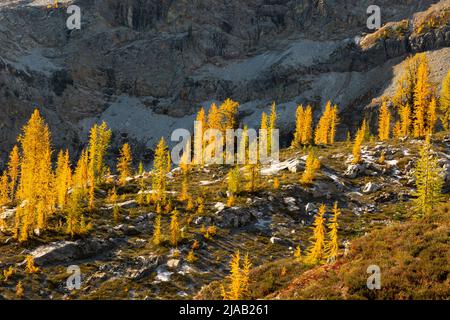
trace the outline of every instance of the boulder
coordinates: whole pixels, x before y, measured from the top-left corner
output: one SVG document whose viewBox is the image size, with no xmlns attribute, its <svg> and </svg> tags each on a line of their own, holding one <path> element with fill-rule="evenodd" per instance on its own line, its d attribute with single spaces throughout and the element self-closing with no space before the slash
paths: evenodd
<svg viewBox="0 0 450 320">
<path fill-rule="evenodd" d="M 159 263 L 159 256 L 153 255 L 147 257 L 141 256 L 137 257 L 136 261 L 134 261 L 134 265 L 132 267 L 128 268 L 126 274 L 127 278 L 132 278 L 130 279 L 138 280 L 151 275 L 151 273 L 155 271 Z"/>
<path fill-rule="evenodd" d="M 67 241 L 62 241 L 50 243 L 50 244 L 41 246 L 37 248 L 30 253 L 33 257 L 36 264 L 39 265 L 44 265 L 62 263 L 72 262 L 76 260 L 89 258 L 98 255 L 102 254 L 106 251 L 112 249 L 116 243 L 110 240 L 96 239 L 87 239 L 89 240 Z"/>
<path fill-rule="evenodd" d="M 254 212 L 255 209 L 244 208 L 238 207 L 231 207 L 219 212 L 218 215 L 217 222 L 218 226 L 225 228 L 232 228 L 232 227 L 236 228 L 245 226 L 256 220 L 257 212 Z"/>
<path fill-rule="evenodd" d="M 364 174 L 366 167 L 364 164 L 350 164 L 347 168 L 344 174 L 347 177 L 351 179 L 355 178 L 363 174 Z"/>
<path fill-rule="evenodd" d="M 375 192 L 379 190 L 381 186 L 375 183 L 369 182 L 362 188 L 362 192 L 367 194 Z"/>
</svg>

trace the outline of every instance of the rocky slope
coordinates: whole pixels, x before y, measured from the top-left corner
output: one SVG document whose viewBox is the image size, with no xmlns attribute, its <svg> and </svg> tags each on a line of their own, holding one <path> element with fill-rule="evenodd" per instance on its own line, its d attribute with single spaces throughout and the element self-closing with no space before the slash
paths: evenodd
<svg viewBox="0 0 450 320">
<path fill-rule="evenodd" d="M 113 187 L 112 181 L 100 185 L 96 192 L 96 210 L 85 215 L 94 228 L 86 236 L 71 238 L 65 234 L 65 214 L 58 212 L 52 219 L 52 228 L 44 234 L 36 235 L 28 242 L 20 244 L 13 240 L 11 231 L 0 228 L 0 270 L 14 269 L 15 273 L 7 279 L 0 272 L 0 298 L 15 299 L 15 287 L 20 280 L 25 290 L 25 298 L 40 299 L 159 299 L 218 298 L 220 294 L 216 280 L 221 280 L 229 274 L 230 255 L 239 249 L 243 254 L 248 252 L 255 269 L 252 279 L 255 289 L 255 298 L 260 298 L 279 290 L 307 267 L 292 260 L 294 249 L 299 245 L 304 252 L 310 245 L 311 231 L 310 227 L 319 206 L 325 203 L 330 209 L 336 200 L 343 213 L 339 219 L 339 245 L 342 253 L 346 245 L 370 232 L 417 219 L 410 203 L 415 194 L 413 170 L 418 157 L 418 151 L 423 141 L 410 139 L 401 143 L 364 143 L 361 164 L 351 165 L 351 144 L 343 142 L 317 149 L 322 166 L 312 186 L 299 185 L 299 179 L 303 171 L 307 150 L 286 149 L 281 151 L 281 161 L 262 167 L 258 190 L 254 192 L 243 192 L 237 199 L 234 207 L 226 208 L 227 166 L 194 167 L 189 179 L 189 192 L 196 199 L 200 194 L 204 199 L 204 212 L 199 213 L 186 207 L 186 203 L 176 200 L 181 187 L 182 176 L 179 168 L 174 168 L 168 178 L 168 195 L 179 212 L 179 224 L 182 231 L 180 241 L 176 249 L 169 243 L 169 227 L 171 216 L 168 212 L 161 214 L 163 241 L 158 247 L 152 241 L 156 214 L 154 205 L 137 205 L 140 179 L 150 186 L 149 172 L 145 172 L 143 176 L 130 177 L 127 184 L 117 189 L 120 201 L 118 222 L 113 217 L 113 208 L 106 195 Z M 438 132 L 432 139 L 434 153 L 445 172 L 444 203 L 449 201 L 450 181 L 450 136 Z M 82 283 L 80 290 L 69 290 L 65 282 L 70 275 L 66 269 L 71 265 L 78 265 L 81 271 Z M 448 237 L 441 241 L 442 235 L 448 233 L 448 225 L 443 224 L 437 238 L 430 234 L 424 243 L 415 244 L 416 249 L 447 241 Z M 440 287 L 440 280 L 449 282 L 442 275 L 446 266 L 439 254 L 439 266 L 422 271 L 442 277 L 431 282 Z M 25 272 L 25 258 L 30 254 L 41 271 L 32 275 Z M 390 238 L 385 241 L 380 237 L 370 245 L 369 255 L 380 248 L 389 247 Z M 3 211 L 0 217 L 10 226 L 14 225 L 14 207 Z M 288 274 L 277 283 L 275 271 L 285 264 Z M 195 251 L 195 261 L 188 259 L 188 254 L 196 240 L 198 245 Z M 280 188 L 275 189 L 272 182 L 276 176 L 281 182 Z M 359 279 L 367 274 L 359 269 L 353 273 Z M 397 276 L 399 282 L 409 277 L 406 273 Z M 438 251 L 448 257 L 448 246 Z M 385 162 L 381 165 L 377 160 L 385 153 Z M 379 263 L 388 264 L 392 261 L 389 256 Z M 360 251 L 352 251 L 354 247 L 350 246 L 351 253 L 359 255 Z M 215 230 L 208 234 L 206 230 L 214 226 Z M 423 229 L 434 229 L 432 224 Z M 280 297 L 295 297 L 287 294 Z"/>
<path fill-rule="evenodd" d="M 339 104 L 343 121 L 341 134 L 354 129 L 364 109 L 376 98 L 390 91 L 403 59 L 411 52 L 428 51 L 431 60 L 432 78 L 438 83 L 450 66 L 450 28 L 447 21 L 419 31 L 422 16 L 448 14 L 450 0 L 381 0 L 376 3 L 381 7 L 383 24 L 410 21 L 409 28 L 392 36 L 366 36 L 366 9 L 373 2 L 368 0 L 269 0 L 233 1 L 201 0 L 194 1 L 174 0 L 62 0 L 58 9 L 48 9 L 46 0 L 7 0 L 0 3 L 0 102 L 2 109 L 0 116 L 0 151 L 4 154 L 9 151 L 21 127 L 37 104 L 49 122 L 56 146 L 70 146 L 73 154 L 80 150 L 91 124 L 96 121 L 106 120 L 115 133 L 114 142 L 130 141 L 144 154 L 161 135 L 168 136 L 174 128 L 191 126 L 194 112 L 202 105 L 207 106 L 213 101 L 230 97 L 242 103 L 241 116 L 251 126 L 259 121 L 260 111 L 275 100 L 279 105 L 281 127 L 288 133 L 292 127 L 294 106 L 299 103 L 312 103 L 318 115 L 326 100 L 330 99 Z M 82 29 L 70 31 L 65 27 L 66 14 L 65 7 L 72 3 L 79 5 L 82 11 Z"/>
</svg>

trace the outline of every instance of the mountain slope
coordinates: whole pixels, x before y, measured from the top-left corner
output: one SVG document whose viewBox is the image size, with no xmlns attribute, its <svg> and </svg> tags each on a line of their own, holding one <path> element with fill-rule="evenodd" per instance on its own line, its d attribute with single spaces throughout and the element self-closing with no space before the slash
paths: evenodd
<svg viewBox="0 0 450 320">
<path fill-rule="evenodd" d="M 349 129 L 353 131 L 360 119 L 362 110 L 392 86 L 385 86 L 396 77 L 399 64 L 410 52 L 429 51 L 434 58 L 431 63 L 432 77 L 438 84 L 444 71 L 449 69 L 450 34 L 448 20 L 417 32 L 422 16 L 445 14 L 449 11 L 450 0 L 405 1 L 379 0 L 384 25 L 397 24 L 405 19 L 410 21 L 410 30 L 379 36 L 376 31 L 370 41 L 366 41 L 366 9 L 372 2 L 368 0 L 322 0 L 230 1 L 204 0 L 196 2 L 173 0 L 97 0 L 60 1 L 60 9 L 47 9 L 45 0 L 2 1 L 0 14 L 0 103 L 3 107 L 0 117 L 0 151 L 4 154 L 9 151 L 21 127 L 35 106 L 39 105 L 50 124 L 56 147 L 69 146 L 73 155 L 86 140 L 88 127 L 95 121 L 106 120 L 115 132 L 115 146 L 129 140 L 143 156 L 148 148 L 152 148 L 160 136 L 167 136 L 176 128 L 191 126 L 193 114 L 201 105 L 208 106 L 211 101 L 230 97 L 242 104 L 241 119 L 250 125 L 258 122 L 261 109 L 266 109 L 272 101 L 278 102 L 284 137 L 293 129 L 292 115 L 296 104 L 313 103 L 316 118 L 328 98 L 338 104 L 346 122 L 341 127 L 341 137 Z M 82 29 L 70 31 L 65 28 L 65 7 L 73 2 L 82 8 Z"/>
</svg>

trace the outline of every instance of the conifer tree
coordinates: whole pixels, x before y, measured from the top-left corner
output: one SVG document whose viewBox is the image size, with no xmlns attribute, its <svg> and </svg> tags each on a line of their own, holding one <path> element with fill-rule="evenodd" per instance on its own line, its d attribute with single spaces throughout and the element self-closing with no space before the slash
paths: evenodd
<svg viewBox="0 0 450 320">
<path fill-rule="evenodd" d="M 184 152 L 180 160 L 180 168 L 182 172 L 182 183 L 181 190 L 179 198 L 180 201 L 184 201 L 188 199 L 189 195 L 188 192 L 188 186 L 190 167 L 189 159 L 190 153 L 190 146 L 188 143 L 188 146 Z"/>
<path fill-rule="evenodd" d="M 381 106 L 380 111 L 378 125 L 379 125 L 378 130 L 378 134 L 379 138 L 381 141 L 385 141 L 389 140 L 390 132 L 390 120 L 391 116 L 386 101 L 384 101 Z"/>
<path fill-rule="evenodd" d="M 441 114 L 442 114 L 440 118 L 443 126 L 446 131 L 450 129 L 450 71 L 449 69 L 447 74 L 443 80 L 442 85 L 440 96 L 440 108 Z"/>
<path fill-rule="evenodd" d="M 82 202 L 83 197 L 81 188 L 75 187 L 70 195 L 68 200 L 68 204 L 66 207 L 66 232 L 72 239 L 75 235 L 82 234 L 84 231 L 81 226 L 82 220 L 82 209 L 83 211 Z"/>
<path fill-rule="evenodd" d="M 316 145 L 322 144 L 326 145 L 328 143 L 329 135 L 329 126 L 331 118 L 331 103 L 332 102 L 328 101 L 325 107 L 325 109 L 320 119 L 316 128 L 314 142 Z"/>
<path fill-rule="evenodd" d="M 331 230 L 328 233 L 328 240 L 325 246 L 325 255 L 328 262 L 334 263 L 338 255 L 338 229 L 339 225 L 338 222 L 338 218 L 341 212 L 337 205 L 336 201 L 333 208 L 333 215 L 327 227 Z"/>
<path fill-rule="evenodd" d="M 244 257 L 243 265 L 241 268 L 241 258 L 239 250 L 234 253 L 230 262 L 230 267 L 229 284 L 227 289 L 222 285 L 222 295 L 224 300 L 237 300 L 245 298 L 245 295 L 248 293 L 250 281 L 249 274 L 251 266 L 251 263 L 249 259 L 248 254 Z"/>
<path fill-rule="evenodd" d="M 229 171 L 228 176 L 228 189 L 229 199 L 234 199 L 229 201 L 229 206 L 232 206 L 235 198 L 240 192 L 241 190 L 241 176 L 240 169 L 237 165 Z"/>
<path fill-rule="evenodd" d="M 363 122 L 362 128 L 358 129 L 355 139 L 352 151 L 353 158 L 352 163 L 355 164 L 359 163 L 361 160 L 361 150 L 362 142 L 364 141 L 364 137 L 366 129 L 366 125 L 364 124 L 367 122 Z"/>
<path fill-rule="evenodd" d="M 11 200 L 14 200 L 19 176 L 20 164 L 20 158 L 19 149 L 17 145 L 14 145 L 14 146 L 9 156 L 9 161 L 7 167 L 9 179 L 10 196 Z"/>
<path fill-rule="evenodd" d="M 269 120 L 268 135 L 267 141 L 268 141 L 268 150 L 269 154 L 271 152 L 273 143 L 272 142 L 272 130 L 275 130 L 276 128 L 277 115 L 275 102 L 273 102 L 271 107 L 271 111 Z"/>
<path fill-rule="evenodd" d="M 217 129 L 221 130 L 221 117 L 219 111 L 216 104 L 214 103 L 213 103 L 210 108 L 208 114 L 207 122 L 207 126 L 208 128 Z"/>
<path fill-rule="evenodd" d="M 161 242 L 161 215 L 159 214 L 156 215 L 153 234 L 153 238 L 152 240 L 153 244 L 158 246 Z"/>
<path fill-rule="evenodd" d="M 420 61 L 417 71 L 417 80 L 414 91 L 414 137 L 425 137 L 426 131 L 427 107 L 430 101 L 431 94 L 431 90 L 429 80 L 429 69 L 427 61 L 424 54 Z"/>
<path fill-rule="evenodd" d="M 83 197 L 87 194 L 87 190 L 89 181 L 88 174 L 89 156 L 87 150 L 83 150 L 79 159 L 77 163 L 77 165 L 75 169 L 74 179 L 73 183 L 76 188 L 80 188 L 81 192 L 81 194 Z"/>
<path fill-rule="evenodd" d="M 311 240 L 313 243 L 312 247 L 310 248 L 306 257 L 307 264 L 314 264 L 319 263 L 322 259 L 324 255 L 325 232 L 324 219 L 324 215 L 326 211 L 326 207 L 322 204 L 319 209 L 314 221 L 312 231 L 313 229 L 313 234 Z"/>
<path fill-rule="evenodd" d="M 265 130 L 263 129 L 268 130 L 269 126 L 269 120 L 267 115 L 266 112 L 262 112 L 261 116 L 261 120 L 260 129 Z"/>
<path fill-rule="evenodd" d="M 37 273 L 40 271 L 38 267 L 35 266 L 33 256 L 29 255 L 28 255 L 26 257 L 26 273 L 31 274 Z"/>
<path fill-rule="evenodd" d="M 178 215 L 178 211 L 175 209 L 172 213 L 170 225 L 170 235 L 171 233 L 170 239 L 171 245 L 175 247 L 177 246 L 179 239 L 179 230 Z"/>
<path fill-rule="evenodd" d="M 301 177 L 300 182 L 303 184 L 311 184 L 314 179 L 316 172 L 316 171 L 320 169 L 320 162 L 318 158 L 316 157 L 315 152 L 311 150 L 308 155 L 305 165 L 305 169 Z"/>
<path fill-rule="evenodd" d="M 9 194 L 10 186 L 9 188 L 8 181 L 8 176 L 6 172 L 3 172 L 0 179 L 0 207 L 6 204 L 10 201 Z"/>
<path fill-rule="evenodd" d="M 24 204 L 22 214 L 19 224 L 20 232 L 20 241 L 26 241 L 33 230 L 44 230 L 47 225 L 47 220 L 53 211 L 54 201 L 53 193 L 51 187 L 53 176 L 51 165 L 50 134 L 48 127 L 45 123 L 37 108 L 33 113 L 29 121 L 23 128 L 23 132 L 19 138 L 21 149 L 22 159 L 20 167 L 20 182 L 17 197 Z"/>
<path fill-rule="evenodd" d="M 220 106 L 219 111 L 220 111 L 221 123 L 220 130 L 225 131 L 227 129 L 233 129 L 237 127 L 237 117 L 239 104 L 231 99 L 227 98 Z"/>
<path fill-rule="evenodd" d="M 433 97 L 430 102 L 428 107 L 427 120 L 427 126 L 428 134 L 433 134 L 435 129 L 435 125 L 437 120 L 437 101 L 435 97 Z"/>
<path fill-rule="evenodd" d="M 156 148 L 153 169 L 152 185 L 154 200 L 163 204 L 167 203 L 166 202 L 166 197 L 167 179 L 166 175 L 169 173 L 170 167 L 170 157 L 168 149 L 164 139 L 165 138 L 161 138 Z"/>
<path fill-rule="evenodd" d="M 119 160 L 117 165 L 117 169 L 119 173 L 119 182 L 122 186 L 126 183 L 126 179 L 132 175 L 131 167 L 132 159 L 131 149 L 128 143 L 124 143 L 120 151 L 120 155 Z"/>
<path fill-rule="evenodd" d="M 405 62 L 405 70 L 397 82 L 396 92 L 395 93 L 393 99 L 394 106 L 400 109 L 407 107 L 411 108 L 414 104 L 414 90 L 416 85 L 417 79 L 417 74 L 418 68 L 420 61 L 421 57 L 420 53 L 415 55 L 407 58 Z"/>
<path fill-rule="evenodd" d="M 63 208 L 67 203 L 68 194 L 68 190 L 71 184 L 72 175 L 70 165 L 69 154 L 68 150 L 64 151 L 61 150 L 58 154 L 56 171 L 55 180 L 55 184 L 57 195 L 57 203 L 60 208 Z"/>
<path fill-rule="evenodd" d="M 330 113 L 329 131 L 328 142 L 330 144 L 334 144 L 335 140 L 336 128 L 339 122 L 338 111 L 337 105 L 334 105 Z"/>
<path fill-rule="evenodd" d="M 311 142 L 313 133 L 312 124 L 313 126 L 313 116 L 312 109 L 310 105 L 308 105 L 305 110 L 304 113 L 303 120 L 304 122 L 302 132 L 301 143 L 304 144 L 308 144 Z"/>
<path fill-rule="evenodd" d="M 296 115 L 296 126 L 294 134 L 294 138 L 291 144 L 292 147 L 299 148 L 302 143 L 302 139 L 305 122 L 304 110 L 302 105 L 297 106 Z"/>
<path fill-rule="evenodd" d="M 89 156 L 89 170 L 92 171 L 92 175 L 96 181 L 102 181 L 105 175 L 106 169 L 104 162 L 104 158 L 106 154 L 109 147 L 110 142 L 112 133 L 105 122 L 102 122 L 101 126 L 96 124 L 91 128 L 88 152 Z"/>
<path fill-rule="evenodd" d="M 409 136 L 410 132 L 411 123 L 411 109 L 408 104 L 407 106 L 402 106 L 400 111 L 401 127 L 401 135 L 402 137 L 406 137 Z"/>
<path fill-rule="evenodd" d="M 443 179 L 442 169 L 439 165 L 437 159 L 432 154 L 430 139 L 430 136 L 428 135 L 423 146 L 420 151 L 420 156 L 415 169 L 416 187 L 417 189 L 416 194 L 417 198 L 413 200 L 416 210 L 422 215 L 429 215 L 441 198 L 441 192 L 444 180 Z"/>
</svg>

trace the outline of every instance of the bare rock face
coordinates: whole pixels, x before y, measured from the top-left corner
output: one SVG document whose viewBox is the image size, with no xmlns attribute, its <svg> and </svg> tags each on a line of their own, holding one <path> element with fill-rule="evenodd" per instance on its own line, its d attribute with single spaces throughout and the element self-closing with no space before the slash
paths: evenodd
<svg viewBox="0 0 450 320">
<path fill-rule="evenodd" d="M 213 0 L 191 1 L 167 0 L 60 0 L 61 8 L 48 10 L 45 0 L 7 1 L 0 4 L 0 141 L 1 158 L 10 150 L 21 128 L 35 107 L 39 107 L 49 123 L 55 148 L 70 146 L 72 154 L 79 152 L 86 140 L 89 128 L 93 123 L 104 120 L 114 131 L 114 148 L 125 141 L 132 143 L 137 157 L 149 159 L 144 150 L 152 148 L 162 135 L 168 137 L 175 128 L 191 128 L 194 113 L 201 106 L 208 106 L 213 101 L 230 97 L 241 103 L 241 118 L 250 126 L 257 126 L 261 112 L 275 100 L 278 104 L 283 138 L 293 130 L 295 106 L 300 103 L 311 103 L 314 107 L 314 114 L 317 118 L 326 100 L 331 99 L 340 106 L 342 123 L 338 134 L 344 134 L 359 122 L 363 110 L 373 99 L 385 93 L 386 87 L 396 76 L 392 70 L 408 53 L 432 50 L 432 79 L 439 82 L 450 65 L 450 36 L 448 23 L 418 35 L 410 32 L 399 38 L 387 39 L 381 38 L 370 46 L 362 47 L 359 39 L 371 31 L 366 29 L 366 10 L 373 0 L 279 0 L 221 1 Z M 448 1 L 383 0 L 377 2 L 382 9 L 383 22 L 414 18 L 417 13 L 428 10 L 443 10 L 448 7 Z M 68 16 L 64 8 L 70 4 L 77 4 L 82 10 L 82 30 L 68 30 L 65 23 Z"/>
</svg>

